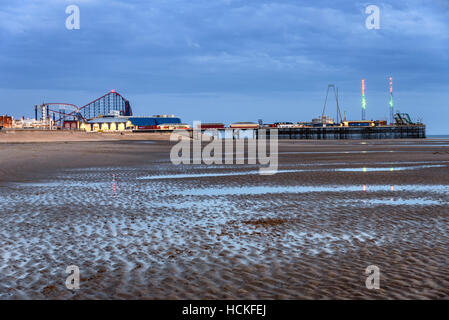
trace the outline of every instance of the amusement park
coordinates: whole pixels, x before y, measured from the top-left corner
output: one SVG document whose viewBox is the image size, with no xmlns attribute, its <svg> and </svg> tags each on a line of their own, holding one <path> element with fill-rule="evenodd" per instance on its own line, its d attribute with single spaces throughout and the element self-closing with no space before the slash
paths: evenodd
<svg viewBox="0 0 449 320">
<path fill-rule="evenodd" d="M 129 101 L 120 94 L 114 90 L 113 90 L 96 99 L 80 107 L 74 104 L 59 102 L 45 102 L 39 105 L 34 105 L 34 119 L 27 119 L 23 118 L 18 120 L 5 116 L 1 118 L 4 128 L 19 129 L 58 130 L 76 130 L 90 132 L 114 132 L 148 130 L 165 130 L 186 129 L 190 126 L 181 123 L 181 120 L 173 115 L 156 115 L 152 117 L 139 117 L 133 116 L 133 112 Z"/>
<path fill-rule="evenodd" d="M 264 123 L 261 119 L 256 122 L 234 122 L 227 126 L 222 122 L 206 123 L 200 123 L 197 129 L 204 131 L 222 131 L 227 129 L 236 130 L 253 130 L 256 138 L 260 129 L 276 129 L 280 138 L 289 139 L 371 139 L 394 138 L 425 138 L 425 125 L 419 120 L 413 121 L 408 113 L 403 113 L 394 110 L 393 91 L 393 79 L 390 75 L 389 80 L 388 104 L 389 119 L 376 120 L 367 118 L 366 114 L 367 104 L 365 96 L 365 79 L 361 79 L 361 120 L 348 120 L 346 111 L 342 111 L 339 100 L 338 88 L 333 84 L 328 84 L 322 113 L 311 121 L 301 122 L 284 122 Z M 63 130 L 75 130 L 89 133 L 114 132 L 154 132 L 180 130 L 193 130 L 193 126 L 182 122 L 180 117 L 170 114 L 154 115 L 150 117 L 134 115 L 130 102 L 114 89 L 100 97 L 80 107 L 72 103 L 56 102 L 45 102 L 34 106 L 34 119 L 23 119 L 16 120 L 9 116 L 0 116 L 0 128 L 10 129 Z M 336 120 L 329 115 L 329 110 L 325 107 L 335 98 L 336 110 Z"/>
</svg>

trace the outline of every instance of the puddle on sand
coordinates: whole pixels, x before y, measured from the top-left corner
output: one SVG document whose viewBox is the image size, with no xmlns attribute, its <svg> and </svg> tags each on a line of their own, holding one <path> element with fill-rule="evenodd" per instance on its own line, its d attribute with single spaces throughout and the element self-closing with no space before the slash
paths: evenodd
<svg viewBox="0 0 449 320">
<path fill-rule="evenodd" d="M 156 144 L 159 142 L 152 140 L 136 140 L 134 141 L 128 141 L 128 143 L 133 144 Z"/>
<path fill-rule="evenodd" d="M 415 170 L 429 168 L 448 167 L 445 165 L 422 165 L 418 166 L 414 166 L 394 167 L 373 167 L 351 168 L 342 168 L 334 169 L 334 171 L 349 172 L 375 172 L 392 171 L 390 172 L 396 171 L 411 170 Z"/>
<path fill-rule="evenodd" d="M 205 173 L 183 174 L 160 175 L 152 176 L 144 176 L 136 178 L 139 180 L 147 180 L 170 179 L 175 179 L 190 178 L 213 177 L 228 176 L 251 175 L 258 175 L 261 173 L 257 170 L 258 171 L 249 171 L 233 172 L 229 172 Z M 280 173 L 287 173 L 298 172 L 309 171 L 311 170 L 295 169 L 290 170 L 279 170 L 275 172 Z"/>
<path fill-rule="evenodd" d="M 424 206 L 439 205 L 443 205 L 444 203 L 440 201 L 424 198 L 402 199 L 404 198 L 382 198 L 380 199 L 362 199 L 346 200 L 339 203 L 357 206 L 366 205 L 366 206 L 379 205 L 413 205 L 413 206 L 417 205 Z"/>
<path fill-rule="evenodd" d="M 279 152 L 279 154 L 355 154 L 376 153 L 392 153 L 413 152 L 417 152 L 421 153 L 426 152 L 433 152 L 433 150 L 425 150 L 427 151 L 419 150 L 366 150 L 356 151 L 350 150 L 352 151 L 295 151 L 283 152 Z"/>
<path fill-rule="evenodd" d="M 388 147 L 449 147 L 449 144 L 405 144 L 403 145 L 388 145 Z"/>
<path fill-rule="evenodd" d="M 291 169 L 274 171 L 275 174 L 310 172 L 322 172 L 326 171 L 343 172 L 377 172 L 413 170 L 432 168 L 446 167 L 448 166 L 439 164 L 437 165 L 401 166 L 402 167 L 366 167 L 334 168 L 306 169 Z M 180 174 L 156 175 L 149 175 L 137 177 L 137 180 L 150 180 L 173 179 L 184 179 L 193 178 L 231 176 L 254 175 L 260 175 L 260 170 L 250 170 L 252 171 L 224 172 L 214 172 L 202 173 Z M 102 188 L 109 185 L 105 182 L 94 182 L 82 181 L 71 179 L 70 180 L 68 175 L 64 180 L 54 181 L 27 182 L 13 183 L 13 185 L 24 187 L 59 187 L 64 186 L 68 187 L 91 188 Z M 86 171 L 90 171 L 88 168 Z"/>
<path fill-rule="evenodd" d="M 392 185 L 378 185 L 364 186 L 332 185 L 327 186 L 253 186 L 239 187 L 217 188 L 205 188 L 185 190 L 175 194 L 202 195 L 213 195 L 217 196 L 222 195 L 257 195 L 261 194 L 300 193 L 327 192 L 371 192 L 383 192 L 387 191 L 392 192 Z M 398 185 L 394 187 L 395 192 L 405 191 L 412 192 L 422 192 L 445 193 L 449 191 L 449 185 Z"/>
<path fill-rule="evenodd" d="M 309 172 L 322 172 L 326 171 L 343 172 L 383 172 L 387 171 L 394 172 L 392 171 L 415 170 L 429 168 L 448 167 L 445 165 L 421 165 L 419 166 L 388 167 L 383 167 L 341 168 L 333 168 L 311 169 L 300 169 L 278 170 L 273 172 L 276 174 L 290 173 Z M 158 175 L 148 176 L 143 176 L 136 178 L 139 180 L 147 180 L 170 179 L 198 178 L 207 177 L 233 176 L 248 175 L 258 175 L 261 173 L 257 170 L 251 171 L 229 172 L 203 173 L 181 174 Z"/>
</svg>

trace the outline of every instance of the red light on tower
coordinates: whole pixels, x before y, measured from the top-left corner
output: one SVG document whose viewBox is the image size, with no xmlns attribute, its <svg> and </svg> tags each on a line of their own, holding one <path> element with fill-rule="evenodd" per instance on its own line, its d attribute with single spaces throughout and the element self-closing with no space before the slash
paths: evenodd
<svg viewBox="0 0 449 320">
<path fill-rule="evenodd" d="M 114 93 L 115 93 L 115 90 L 113 89 L 109 92 Z"/>
<path fill-rule="evenodd" d="M 366 80 L 362 79 L 362 95 L 364 95 L 365 87 L 365 81 Z"/>
<path fill-rule="evenodd" d="M 392 93 L 393 89 L 393 85 L 392 78 L 390 75 L 390 93 Z"/>
</svg>

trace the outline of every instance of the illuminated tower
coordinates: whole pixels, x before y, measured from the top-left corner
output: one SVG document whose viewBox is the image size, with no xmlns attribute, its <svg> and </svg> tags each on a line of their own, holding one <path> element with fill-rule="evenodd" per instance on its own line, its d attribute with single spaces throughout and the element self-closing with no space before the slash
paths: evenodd
<svg viewBox="0 0 449 320">
<path fill-rule="evenodd" d="M 390 99 L 389 103 L 390 107 L 390 125 L 393 125 L 394 119 L 394 110 L 393 93 L 393 83 L 392 76 L 390 76 L 389 81 L 390 79 L 389 85 L 390 83 Z"/>
<path fill-rule="evenodd" d="M 361 101 L 362 113 L 362 120 L 365 120 L 366 116 L 366 107 L 365 90 L 365 81 L 362 77 L 362 97 Z"/>
</svg>

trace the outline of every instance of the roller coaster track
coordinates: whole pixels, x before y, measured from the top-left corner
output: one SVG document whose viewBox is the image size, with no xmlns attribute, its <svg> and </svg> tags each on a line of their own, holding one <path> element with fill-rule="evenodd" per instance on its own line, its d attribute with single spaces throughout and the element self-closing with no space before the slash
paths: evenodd
<svg viewBox="0 0 449 320">
<path fill-rule="evenodd" d="M 129 101 L 117 92 L 113 90 L 81 107 L 68 103 L 56 103 L 58 102 L 46 103 L 35 107 L 36 118 L 37 120 L 38 106 L 41 110 L 41 119 L 53 119 L 53 121 L 61 126 L 63 121 L 72 120 L 86 121 L 86 120 L 109 114 L 113 111 L 118 111 L 121 116 L 132 116 L 132 110 Z M 69 108 L 69 112 L 65 112 L 68 110 Z"/>
</svg>

